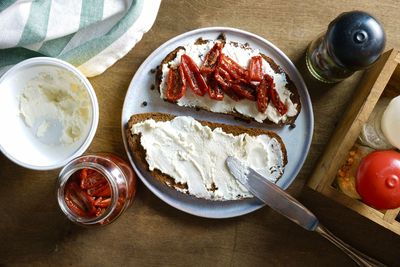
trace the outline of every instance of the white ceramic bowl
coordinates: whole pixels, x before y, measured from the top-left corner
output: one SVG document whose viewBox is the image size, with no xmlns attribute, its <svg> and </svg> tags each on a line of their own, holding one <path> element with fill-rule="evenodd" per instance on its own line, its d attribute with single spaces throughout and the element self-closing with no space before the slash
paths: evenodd
<svg viewBox="0 0 400 267">
<path fill-rule="evenodd" d="M 76 68 L 67 62 L 52 58 L 39 57 L 26 60 L 21 62 L 10 69 L 0 78 L 0 150 L 11 160 L 17 164 L 30 169 L 41 170 L 46 170 L 55 169 L 63 166 L 72 159 L 83 154 L 90 144 L 93 139 L 98 125 L 99 113 L 98 101 L 92 86 L 83 74 Z M 49 145 L 38 139 L 34 132 L 25 122 L 23 117 L 20 113 L 20 97 L 24 89 L 29 81 L 40 73 L 47 72 L 51 73 L 60 70 L 67 75 L 79 80 L 88 93 L 90 100 L 90 108 L 91 116 L 88 129 L 80 139 L 69 145 Z"/>
</svg>

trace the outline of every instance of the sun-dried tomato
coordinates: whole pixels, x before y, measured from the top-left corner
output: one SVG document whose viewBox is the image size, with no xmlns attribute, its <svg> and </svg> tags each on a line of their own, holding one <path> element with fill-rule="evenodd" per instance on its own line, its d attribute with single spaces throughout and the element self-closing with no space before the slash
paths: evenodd
<svg viewBox="0 0 400 267">
<path fill-rule="evenodd" d="M 244 97 L 240 97 L 233 92 L 231 88 L 230 78 L 229 73 L 228 73 L 224 70 L 220 68 L 217 68 L 214 74 L 214 78 L 216 82 L 220 85 L 221 88 L 224 92 L 227 95 L 232 99 L 235 101 L 238 101 Z"/>
<path fill-rule="evenodd" d="M 217 71 L 215 71 L 213 76 L 214 76 L 215 81 L 218 82 L 221 87 L 225 88 L 229 88 L 230 86 L 230 80 L 226 79 L 222 72 L 217 69 Z"/>
<path fill-rule="evenodd" d="M 215 77 L 212 73 L 208 75 L 207 79 L 208 85 L 209 83 L 208 89 L 208 93 L 211 99 L 217 100 L 219 101 L 223 100 L 224 96 L 222 86 L 216 81 Z"/>
<path fill-rule="evenodd" d="M 107 183 L 107 182 L 103 176 L 98 172 L 94 170 L 87 168 L 86 169 L 82 169 L 80 173 L 80 187 L 83 189 L 87 189 L 99 186 L 99 185 Z"/>
<path fill-rule="evenodd" d="M 184 54 L 181 57 L 181 64 L 184 75 L 186 79 L 186 84 L 192 89 L 194 93 L 200 96 L 202 96 L 208 91 L 208 87 L 206 82 L 204 78 L 201 74 L 199 69 L 195 62 L 188 56 L 188 55 Z"/>
<path fill-rule="evenodd" d="M 86 216 L 86 213 L 83 206 L 82 207 L 78 201 L 77 203 L 76 196 L 75 198 L 72 194 L 74 193 L 71 191 L 66 191 L 64 196 L 65 202 L 69 209 L 74 213 L 79 216 L 84 217 Z"/>
<path fill-rule="evenodd" d="M 80 188 L 78 184 L 74 181 L 72 181 L 66 186 L 65 193 L 65 200 L 68 207 L 74 212 L 80 216 L 85 217 L 89 217 L 93 215 L 95 211 L 93 200 L 85 191 L 84 189 Z"/>
<path fill-rule="evenodd" d="M 231 83 L 233 81 L 232 78 L 227 70 L 222 67 L 218 67 L 216 70 L 216 74 L 214 75 L 220 75 L 223 80 L 227 82 L 225 83 Z"/>
<path fill-rule="evenodd" d="M 232 78 L 236 80 L 243 79 L 247 80 L 248 76 L 248 71 L 232 59 L 226 55 L 225 54 L 221 54 L 218 62 L 219 66 L 227 71 L 232 77 Z"/>
<path fill-rule="evenodd" d="M 97 207 L 106 208 L 110 205 L 111 201 L 111 198 L 108 198 L 104 199 L 101 197 L 99 197 L 94 204 Z"/>
<path fill-rule="evenodd" d="M 203 63 L 200 69 L 200 71 L 203 75 L 207 75 L 210 74 L 215 71 L 216 67 L 218 63 L 218 59 L 222 52 L 222 49 L 224 44 L 220 42 L 216 42 L 212 48 L 206 55 Z"/>
<path fill-rule="evenodd" d="M 271 77 L 267 75 L 266 74 L 257 87 L 257 105 L 259 112 L 265 113 L 264 112 L 266 111 L 268 104 L 268 89 L 271 85 L 271 81 L 273 83 L 272 77 Z"/>
<path fill-rule="evenodd" d="M 183 69 L 181 65 L 176 69 L 172 68 L 169 69 L 167 82 L 166 99 L 169 101 L 174 102 L 178 100 L 183 97 L 186 91 L 186 79 L 183 73 Z"/>
<path fill-rule="evenodd" d="M 90 196 L 103 197 L 107 196 L 111 196 L 111 191 L 110 187 L 107 182 L 106 184 L 101 184 L 100 186 L 88 189 L 87 192 Z"/>
<path fill-rule="evenodd" d="M 270 85 L 268 89 L 269 91 L 269 97 L 271 100 L 273 104 L 280 114 L 282 115 L 286 114 L 288 110 L 284 103 L 281 100 L 277 91 L 275 87 L 275 83 L 273 81 L 272 77 L 270 77 L 270 76 L 266 74 L 263 76 L 268 76 L 272 79 L 272 83 L 270 83 Z"/>
<path fill-rule="evenodd" d="M 262 70 L 262 57 L 260 56 L 253 56 L 250 60 L 248 70 L 248 77 L 249 81 L 260 81 L 263 79 Z"/>
<path fill-rule="evenodd" d="M 235 83 L 231 85 L 231 88 L 234 93 L 240 97 L 246 98 L 246 99 L 254 101 L 256 100 L 256 86 L 250 83 L 249 83 L 242 81 L 237 82 L 239 83 Z"/>
<path fill-rule="evenodd" d="M 101 215 L 100 211 L 104 211 L 111 203 L 111 187 L 103 175 L 96 170 L 85 168 L 73 174 L 73 175 L 68 181 L 65 188 L 64 198 L 65 202 L 70 210 L 77 215 L 83 217 L 92 217 Z"/>
</svg>

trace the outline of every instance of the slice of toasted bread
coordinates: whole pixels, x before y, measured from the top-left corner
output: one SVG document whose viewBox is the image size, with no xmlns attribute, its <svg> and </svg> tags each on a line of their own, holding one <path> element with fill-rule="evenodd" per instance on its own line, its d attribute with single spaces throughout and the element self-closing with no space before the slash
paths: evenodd
<svg viewBox="0 0 400 267">
<path fill-rule="evenodd" d="M 140 135 L 132 134 L 131 129 L 134 124 L 145 121 L 149 119 L 152 119 L 156 121 L 169 121 L 176 117 L 175 116 L 161 113 L 145 113 L 139 114 L 132 115 L 126 126 L 126 133 L 127 139 L 131 153 L 136 163 L 143 169 L 149 170 L 149 166 L 146 160 L 146 152 L 140 141 Z M 213 129 L 220 127 L 224 132 L 232 134 L 236 136 L 245 133 L 251 136 L 266 135 L 277 140 L 281 146 L 283 158 L 283 166 L 287 165 L 287 152 L 284 144 L 281 138 L 274 132 L 256 128 L 245 128 L 245 127 L 229 125 L 218 123 L 203 121 L 199 121 L 203 126 L 207 126 Z M 174 179 L 168 175 L 163 173 L 157 169 L 150 172 L 156 179 L 170 187 L 186 193 L 188 188 L 187 184 L 176 183 Z"/>
<path fill-rule="evenodd" d="M 279 125 L 279 126 L 288 125 L 294 123 L 301 110 L 301 106 L 300 97 L 297 89 L 295 85 L 286 72 L 271 58 L 264 54 L 265 53 L 260 52 L 259 55 L 261 55 L 265 61 L 269 64 L 271 68 L 275 73 L 284 75 L 286 78 L 286 83 L 285 87 L 290 93 L 290 100 L 295 107 L 296 113 L 292 116 L 288 116 L 276 123 L 271 120 L 267 118 L 262 121 L 263 123 Z M 178 54 L 181 50 L 185 50 L 185 46 L 179 46 L 168 54 L 161 62 L 156 73 L 155 77 L 156 85 L 161 95 L 163 74 L 162 66 L 166 64 L 169 66 L 168 64 L 176 58 Z M 253 117 L 247 116 L 238 112 L 236 110 L 232 111 L 226 112 L 221 112 L 246 120 L 255 120 Z M 245 49 L 251 49 L 249 44 L 241 44 L 236 42 L 230 41 L 229 44 Z M 205 44 L 213 40 L 205 40 L 200 38 L 193 44 L 198 45 Z M 226 38 L 222 33 L 217 39 L 222 42 L 227 43 Z M 212 112 L 216 112 L 217 111 L 212 111 L 208 108 L 203 106 L 192 106 L 190 107 L 198 108 Z M 202 97 L 208 97 L 207 95 Z M 255 101 L 253 105 L 256 105 Z"/>
</svg>

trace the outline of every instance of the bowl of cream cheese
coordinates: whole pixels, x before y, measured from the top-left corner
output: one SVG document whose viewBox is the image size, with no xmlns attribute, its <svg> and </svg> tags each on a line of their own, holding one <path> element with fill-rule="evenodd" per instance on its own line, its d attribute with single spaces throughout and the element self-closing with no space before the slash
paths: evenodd
<svg viewBox="0 0 400 267">
<path fill-rule="evenodd" d="M 0 150 L 12 161 L 24 167 L 39 170 L 47 170 L 59 168 L 63 166 L 72 159 L 84 153 L 93 139 L 97 128 L 99 116 L 98 102 L 92 86 L 83 74 L 76 68 L 67 62 L 52 58 L 38 57 L 23 61 L 8 70 L 0 79 Z"/>
</svg>

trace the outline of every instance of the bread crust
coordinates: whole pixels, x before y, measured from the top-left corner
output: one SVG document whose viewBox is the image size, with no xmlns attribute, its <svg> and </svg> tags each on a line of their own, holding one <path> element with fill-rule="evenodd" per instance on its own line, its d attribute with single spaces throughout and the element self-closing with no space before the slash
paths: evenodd
<svg viewBox="0 0 400 267">
<path fill-rule="evenodd" d="M 297 109 L 297 115 L 290 117 L 289 116 L 285 122 L 280 121 L 279 123 L 275 123 L 269 120 L 270 119 L 265 119 L 262 123 L 270 125 L 276 125 L 281 126 L 294 124 L 296 119 L 300 113 L 301 109 L 301 103 L 299 94 L 297 89 L 295 85 L 286 72 L 271 58 L 262 53 L 259 53 L 270 65 L 273 70 L 277 73 L 284 73 L 287 81 L 286 88 L 288 90 L 292 93 L 290 97 L 291 101 L 295 104 L 297 104 L 296 111 Z M 156 87 L 160 93 L 161 88 L 162 74 L 162 66 L 175 59 L 177 54 L 181 49 L 185 50 L 184 46 L 179 46 L 172 51 L 162 60 L 158 69 L 156 73 L 155 77 Z M 255 121 L 255 119 L 244 115 L 237 112 L 230 112 L 221 114 L 228 114 L 245 121 Z M 241 46 L 244 48 L 248 48 L 250 47 L 248 43 L 242 44 L 235 42 L 229 42 L 237 46 Z M 195 41 L 195 44 L 203 44 L 210 41 L 200 38 Z M 225 43 L 226 39 L 225 35 L 222 33 L 217 39 Z M 213 112 L 202 107 L 197 107 L 195 108 Z"/>
<path fill-rule="evenodd" d="M 127 124 L 125 130 L 126 135 L 131 154 L 137 164 L 143 169 L 150 171 L 153 177 L 154 177 L 160 182 L 172 188 L 177 189 L 180 191 L 184 191 L 188 189 L 187 184 L 176 183 L 174 179 L 168 175 L 163 173 L 157 169 L 152 171 L 149 170 L 149 166 L 146 160 L 146 152 L 140 142 L 140 135 L 132 134 L 131 129 L 134 124 L 150 119 L 157 121 L 169 121 L 176 117 L 173 115 L 162 113 L 155 113 L 145 113 L 132 115 Z M 267 135 L 278 140 L 281 146 L 283 155 L 283 166 L 287 165 L 287 150 L 280 136 L 275 133 L 274 132 L 257 128 L 247 128 L 240 126 L 217 123 L 205 121 L 199 121 L 203 126 L 207 126 L 213 129 L 220 127 L 224 132 L 232 134 L 236 136 L 245 133 L 249 134 L 250 136 Z"/>
</svg>

